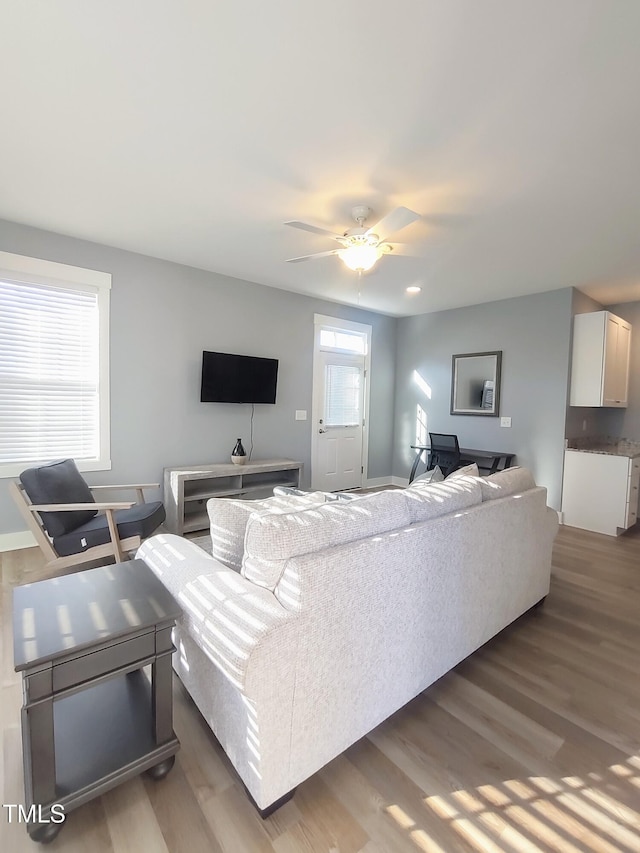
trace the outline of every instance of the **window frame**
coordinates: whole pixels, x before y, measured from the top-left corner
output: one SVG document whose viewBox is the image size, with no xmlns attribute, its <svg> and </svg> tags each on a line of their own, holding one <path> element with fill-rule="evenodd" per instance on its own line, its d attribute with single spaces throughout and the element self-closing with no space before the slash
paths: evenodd
<svg viewBox="0 0 640 853">
<path fill-rule="evenodd" d="M 99 414 L 98 418 L 99 444 L 98 457 L 76 461 L 80 471 L 102 471 L 111 469 L 110 446 L 110 409 L 109 338 L 110 294 L 112 282 L 112 274 L 31 257 L 0 251 L 0 278 L 13 284 L 33 284 L 93 293 L 97 294 L 99 332 L 98 355 L 99 366 L 98 381 L 98 396 Z M 16 477 L 27 467 L 49 461 L 35 459 L 0 464 L 0 478 Z"/>
</svg>

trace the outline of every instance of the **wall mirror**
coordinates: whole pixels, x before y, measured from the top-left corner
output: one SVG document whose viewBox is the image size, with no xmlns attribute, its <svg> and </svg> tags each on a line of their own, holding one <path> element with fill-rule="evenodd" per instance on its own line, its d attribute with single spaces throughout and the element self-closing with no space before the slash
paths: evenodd
<svg viewBox="0 0 640 853">
<path fill-rule="evenodd" d="M 498 417 L 499 413 L 501 366 L 502 351 L 475 353 L 452 355 L 451 414 Z"/>
</svg>

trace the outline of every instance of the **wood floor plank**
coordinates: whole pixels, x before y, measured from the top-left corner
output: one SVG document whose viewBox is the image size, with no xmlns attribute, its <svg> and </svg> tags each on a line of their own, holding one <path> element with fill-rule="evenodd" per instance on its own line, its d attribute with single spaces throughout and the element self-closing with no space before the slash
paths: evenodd
<svg viewBox="0 0 640 853">
<path fill-rule="evenodd" d="M 617 539 L 561 527 L 554 549 L 551 591 L 544 606 L 520 619 L 297 789 L 294 799 L 264 822 L 257 814 L 227 758 L 178 680 L 174 685 L 174 720 L 181 747 L 174 769 L 158 783 L 141 776 L 74 811 L 50 849 L 74 853 L 90 849 L 98 853 L 223 851 L 227 853 L 409 853 L 485 853 L 640 853 L 640 526 Z M 11 591 L 14 585 L 43 578 L 42 560 L 36 548 L 0 555 L 0 790 L 4 802 L 22 802 L 21 683 L 12 666 Z M 0 850 L 19 853 L 36 849 L 21 824 L 7 822 L 6 813 L 0 816 Z"/>
<path fill-rule="evenodd" d="M 293 853 L 301 849 L 315 852 L 334 850 L 340 853 L 357 853 L 370 839 L 365 831 L 323 781 L 319 773 L 300 786 L 296 794 L 297 805 L 302 819 L 272 843 L 277 853 Z"/>
<path fill-rule="evenodd" d="M 238 786 L 232 785 L 215 796 L 208 799 L 201 804 L 203 812 L 224 853 L 234 853 L 234 851 L 251 851 L 257 853 L 273 853 L 274 848 L 262 821 L 242 789 Z"/>
<path fill-rule="evenodd" d="M 174 853 L 219 853 L 222 849 L 201 810 L 197 798 L 182 769 L 179 755 L 171 772 L 171 786 L 162 784 L 163 780 L 156 781 L 146 776 L 143 779 L 146 794 L 150 802 L 168 850 Z"/>
<path fill-rule="evenodd" d="M 414 822 L 403 813 L 395 803 L 387 800 L 365 776 L 344 756 L 339 756 L 321 771 L 321 776 L 334 795 L 367 832 L 370 841 L 361 849 L 367 852 L 371 849 L 393 853 L 415 853 L 415 842 L 411 836 L 411 832 L 417 829 Z M 433 846 L 434 853 L 438 853 L 438 848 Z"/>
<path fill-rule="evenodd" d="M 142 779 L 137 777 L 111 790 L 101 798 L 106 816 L 107 825 L 112 842 L 114 853 L 135 853 L 146 848 L 162 853 L 167 853 L 168 849 L 165 843 L 153 809 L 146 794 Z M 67 820 L 72 821 L 75 813 L 71 812 Z M 64 836 L 60 834 L 60 841 L 64 841 Z"/>
</svg>

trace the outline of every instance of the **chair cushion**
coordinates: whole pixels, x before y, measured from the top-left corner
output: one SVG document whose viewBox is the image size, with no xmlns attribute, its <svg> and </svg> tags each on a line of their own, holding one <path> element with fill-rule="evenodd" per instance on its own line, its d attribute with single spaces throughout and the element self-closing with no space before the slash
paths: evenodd
<svg viewBox="0 0 640 853">
<path fill-rule="evenodd" d="M 100 513 L 74 530 L 54 538 L 53 543 L 55 549 L 59 556 L 66 556 L 82 552 L 92 547 L 110 542 L 110 534 L 106 515 Z M 161 501 L 137 504 L 128 509 L 119 510 L 114 513 L 120 539 L 138 535 L 142 538 L 148 537 L 165 519 L 165 510 Z"/>
<path fill-rule="evenodd" d="M 28 496 L 33 504 L 69 503 L 95 503 L 94 497 L 78 469 L 73 459 L 66 459 L 25 470 L 19 477 Z M 96 516 L 97 510 L 82 510 L 57 513 L 53 512 L 39 512 L 45 530 L 53 538 L 66 534 Z"/>
</svg>

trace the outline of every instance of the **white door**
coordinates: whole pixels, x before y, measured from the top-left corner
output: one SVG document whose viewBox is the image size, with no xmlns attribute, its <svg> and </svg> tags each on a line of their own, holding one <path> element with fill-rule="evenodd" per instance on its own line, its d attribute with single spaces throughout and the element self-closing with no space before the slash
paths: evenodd
<svg viewBox="0 0 640 853">
<path fill-rule="evenodd" d="M 362 483 L 363 459 L 363 438 L 365 369 L 363 356 L 321 351 L 317 353 L 314 376 L 314 433 L 312 471 L 312 489 L 326 491 L 337 491 L 360 487 Z"/>
</svg>

